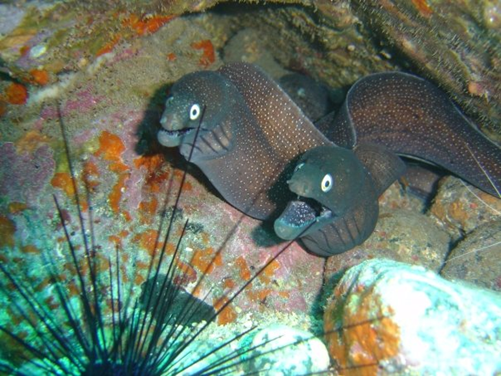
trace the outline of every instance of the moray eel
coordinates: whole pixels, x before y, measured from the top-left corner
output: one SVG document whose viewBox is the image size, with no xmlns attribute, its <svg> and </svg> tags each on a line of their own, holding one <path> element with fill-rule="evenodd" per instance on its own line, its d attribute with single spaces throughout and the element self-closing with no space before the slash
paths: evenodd
<svg viewBox="0 0 501 376">
<path fill-rule="evenodd" d="M 320 127 L 327 137 L 340 145 L 351 148 L 360 143 L 367 143 L 380 145 L 397 154 L 417 159 L 437 165 L 451 172 L 486 192 L 499 198 L 501 184 L 501 149 L 487 138 L 462 114 L 445 93 L 429 82 L 416 76 L 400 72 L 386 72 L 369 75 L 357 81 L 349 91 L 340 112 L 330 126 L 321 125 Z"/>
<path fill-rule="evenodd" d="M 162 126 L 157 135 L 159 143 L 168 147 L 179 146 L 181 154 L 188 159 L 193 148 L 190 161 L 199 167 L 223 197 L 236 208 L 250 216 L 263 220 L 274 218 L 294 196 L 289 190 L 286 181 L 290 169 L 301 154 L 314 147 L 331 144 L 275 82 L 263 72 L 254 66 L 242 63 L 235 63 L 224 66 L 216 72 L 202 71 L 189 74 L 183 77 L 173 85 L 161 121 Z"/>
<path fill-rule="evenodd" d="M 329 256 L 346 251 L 363 242 L 371 235 L 377 222 L 379 209 L 377 199 L 400 175 L 406 169 L 404 164 L 396 155 L 377 145 L 358 145 L 354 151 L 333 145 L 317 147 L 304 153 L 295 168 L 291 179 L 287 182 L 291 191 L 298 195 L 298 199 L 290 201 L 286 208 L 274 224 L 275 233 L 283 239 L 291 240 L 301 236 L 300 240 L 308 250 L 320 256 Z"/>
<path fill-rule="evenodd" d="M 501 159 L 499 149 L 474 128 L 441 91 L 426 81 L 408 74 L 392 72 L 372 75 L 358 81 L 350 90 L 342 110 L 337 116 L 334 124 L 317 129 L 298 107 L 272 79 L 255 66 L 242 63 L 226 64 L 216 72 L 204 71 L 188 74 L 174 84 L 161 119 L 162 128 L 158 131 L 158 142 L 167 147 L 179 147 L 181 154 L 199 167 L 223 197 L 236 208 L 250 216 L 263 220 L 275 219 L 281 214 L 277 231 L 282 237 L 290 238 L 301 233 L 285 227 L 290 223 L 297 227 L 303 226 L 301 220 L 294 217 L 294 210 L 309 218 L 328 210 L 335 222 L 316 223 L 303 238 L 303 243 L 313 252 L 324 255 L 340 252 L 360 243 L 372 232 L 377 216 L 377 198 L 398 175 L 400 170 L 391 153 L 384 151 L 384 147 L 396 153 L 413 157 L 440 165 L 490 193 L 496 191 L 485 176 L 484 169 L 497 185 L 501 175 Z M 340 194 L 347 203 L 342 210 L 329 202 L 314 204 L 310 209 L 304 204 L 290 204 L 298 194 L 287 182 L 301 156 L 310 149 L 328 146 L 339 152 L 335 144 L 348 148 L 365 168 L 363 194 L 352 195 L 358 199 L 350 200 Z M 339 235 L 339 240 L 331 240 L 332 234 L 344 228 L 349 232 L 349 238 Z M 357 184 L 353 179 L 346 179 L 348 188 Z M 391 171 L 385 176 L 379 177 L 380 171 Z M 327 237 L 323 244 L 319 236 Z M 373 145 L 383 145 L 376 150 Z"/>
<path fill-rule="evenodd" d="M 285 92 L 300 108 L 305 115 L 314 123 L 331 112 L 334 105 L 334 100 L 335 95 L 328 89 L 328 87 L 319 82 L 314 80 L 310 77 L 297 73 L 291 73 L 283 76 L 278 80 L 278 84 Z"/>
</svg>

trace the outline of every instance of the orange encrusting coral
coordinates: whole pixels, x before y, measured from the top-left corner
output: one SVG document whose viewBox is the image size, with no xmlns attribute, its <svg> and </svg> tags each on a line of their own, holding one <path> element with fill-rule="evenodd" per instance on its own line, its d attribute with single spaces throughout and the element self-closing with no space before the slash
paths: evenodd
<svg viewBox="0 0 501 376">
<path fill-rule="evenodd" d="M 200 40 L 202 41 L 191 43 L 191 47 L 198 50 L 202 50 L 202 56 L 199 61 L 200 66 L 204 67 L 205 68 L 209 66 L 213 63 L 215 62 L 215 54 L 214 47 L 211 41 L 209 40 Z"/>
<path fill-rule="evenodd" d="M 96 52 L 96 56 L 98 57 L 107 53 L 111 52 L 113 49 L 117 44 L 120 41 L 121 37 L 120 35 L 114 35 L 108 43 L 107 43 Z"/>
<path fill-rule="evenodd" d="M 75 194 L 75 191 L 72 179 L 70 174 L 66 172 L 57 172 L 59 173 L 55 173 L 51 181 L 52 186 L 56 188 L 58 188 L 64 191 L 68 197 L 72 198 Z"/>
<path fill-rule="evenodd" d="M 134 236 L 133 241 L 150 254 L 150 256 L 154 254 L 156 245 L 158 251 L 159 246 L 158 239 L 158 231 L 151 229 L 140 233 L 138 233 Z"/>
<path fill-rule="evenodd" d="M 146 280 L 146 279 L 142 274 L 138 273 L 136 273 L 134 277 L 134 284 L 138 286 L 142 285 Z"/>
<path fill-rule="evenodd" d="M 155 213 L 156 213 L 158 206 L 158 200 L 154 197 L 149 201 L 144 200 L 140 202 L 139 207 L 139 212 L 143 224 L 150 224 L 153 222 Z"/>
<path fill-rule="evenodd" d="M 262 272 L 259 276 L 260 281 L 266 284 L 270 283 L 276 271 L 280 268 L 280 264 L 277 260 L 273 260 Z"/>
<path fill-rule="evenodd" d="M 49 75 L 47 71 L 42 69 L 33 69 L 29 72 L 32 78 L 31 81 L 36 84 L 42 86 L 46 85 L 49 81 Z"/>
<path fill-rule="evenodd" d="M 328 306 L 324 320 L 324 327 L 330 355 L 339 365 L 341 374 L 354 374 L 368 376 L 377 375 L 379 362 L 392 358 L 398 354 L 400 343 L 400 328 L 391 318 L 391 307 L 385 307 L 390 314 L 384 315 L 382 311 L 382 305 L 377 297 L 373 297 L 374 290 L 359 293 L 357 308 L 354 312 L 346 301 L 343 307 L 343 315 L 341 320 L 336 318 L 340 313 L 337 299 Z M 380 302 L 375 305 L 375 301 Z"/>
<path fill-rule="evenodd" d="M 34 287 L 32 282 L 31 284 L 35 292 L 39 292 L 47 289 L 48 285 L 53 281 L 53 277 L 49 275 L 50 276 L 47 276 L 41 281 L 36 285 Z"/>
<path fill-rule="evenodd" d="M 13 247 L 15 243 L 14 234 L 16 230 L 16 226 L 14 222 L 8 218 L 4 216 L 0 216 L 0 248 L 7 247 Z"/>
<path fill-rule="evenodd" d="M 19 105 L 25 104 L 28 98 L 28 93 L 26 88 L 24 85 L 17 83 L 11 83 L 7 88 L 5 93 L 6 99 L 10 104 Z"/>
<path fill-rule="evenodd" d="M 122 239 L 123 239 L 128 236 L 129 232 L 126 230 L 122 230 L 119 234 L 115 235 L 110 235 L 108 238 L 109 241 L 115 244 L 115 246 L 119 248 L 120 250 L 122 247 Z M 127 262 L 129 260 L 124 260 L 124 257 L 128 257 L 127 253 L 122 255 L 123 259 L 123 262 Z"/>
<path fill-rule="evenodd" d="M 225 278 L 223 282 L 225 288 L 231 289 L 235 288 L 236 284 L 234 280 L 230 278 Z"/>
<path fill-rule="evenodd" d="M 197 278 L 197 273 L 189 263 L 186 263 L 178 259 L 175 259 L 176 269 L 179 273 L 178 275 L 177 272 L 173 282 L 177 285 L 184 285 L 195 282 Z"/>
<path fill-rule="evenodd" d="M 118 181 L 112 189 L 108 199 L 110 207 L 114 214 L 119 214 L 120 210 L 120 203 L 122 196 L 122 190 L 125 186 L 125 181 L 128 179 L 129 175 L 120 175 Z M 130 214 L 123 212 L 125 220 L 130 220 Z"/>
<path fill-rule="evenodd" d="M 427 1 L 428 0 L 412 0 L 412 2 L 417 9 L 421 14 L 422 15 L 426 17 L 429 17 L 433 12 L 430 6 Z"/>
<path fill-rule="evenodd" d="M 248 281 L 251 277 L 251 273 L 246 261 L 244 257 L 240 256 L 235 260 L 235 264 L 239 270 L 239 274 L 241 279 L 245 281 Z"/>
<path fill-rule="evenodd" d="M 269 289 L 265 289 L 261 290 L 250 290 L 247 292 L 247 296 L 248 296 L 250 301 L 259 302 L 264 303 L 268 296 L 273 293 L 273 290 Z"/>
<path fill-rule="evenodd" d="M 109 132 L 105 130 L 101 134 L 99 138 L 99 149 L 93 154 L 98 157 L 101 156 L 106 160 L 111 161 L 121 161 L 121 154 L 126 150 L 125 146 L 118 136 Z"/>
<path fill-rule="evenodd" d="M 123 26 L 127 26 L 134 30 L 137 34 L 141 36 L 147 34 L 155 33 L 161 27 L 166 23 L 173 19 L 176 16 L 170 15 L 155 15 L 147 17 L 140 18 L 136 15 L 133 14 L 123 19 L 122 24 Z"/>
<path fill-rule="evenodd" d="M 123 163 L 121 155 L 126 149 L 125 145 L 118 136 L 107 131 L 103 131 L 99 138 L 99 149 L 93 154 L 97 157 L 101 157 L 108 161 L 112 162 L 109 166 L 109 170 L 116 173 L 118 176 L 118 180 L 112 189 L 108 197 L 108 202 L 113 213 L 118 214 L 120 213 L 120 203 L 126 182 L 130 176 L 129 167 Z M 131 221 L 131 215 L 125 211 L 121 213 L 127 221 Z"/>
<path fill-rule="evenodd" d="M 204 250 L 197 249 L 194 253 L 190 264 L 204 274 L 208 274 L 212 273 L 216 266 L 220 266 L 223 264 L 222 257 L 220 253 L 215 253 L 214 248 L 209 247 Z"/>
<path fill-rule="evenodd" d="M 235 311 L 231 306 L 232 305 L 228 305 L 220 312 L 219 313 L 217 317 L 217 321 L 218 325 L 224 325 L 235 321 L 237 317 L 237 313 Z M 225 296 L 213 302 L 213 306 L 216 311 L 220 309 L 223 305 L 227 303 L 229 299 L 229 298 Z"/>
<path fill-rule="evenodd" d="M 21 247 L 21 251 L 24 253 L 33 254 L 39 254 L 41 253 L 40 249 L 35 246 L 36 245 L 29 244 Z"/>
<path fill-rule="evenodd" d="M 169 175 L 168 171 L 162 170 L 165 160 L 164 156 L 160 154 L 149 156 L 141 156 L 135 159 L 133 163 L 136 169 L 146 168 L 147 172 L 145 179 L 145 187 L 149 188 L 150 192 L 154 193 L 158 193 L 165 188 L 165 180 L 168 179 Z"/>
<path fill-rule="evenodd" d="M 99 176 L 99 171 L 97 166 L 94 162 L 90 161 L 86 161 L 83 166 L 83 177 L 87 188 L 91 191 L 92 191 L 100 184 L 98 180 L 97 179 Z"/>
<path fill-rule="evenodd" d="M 33 153 L 35 151 L 40 147 L 47 144 L 49 141 L 49 137 L 41 133 L 37 130 L 30 130 L 21 137 L 16 141 L 16 149 L 17 153 L 21 154 L 27 152 Z"/>
</svg>

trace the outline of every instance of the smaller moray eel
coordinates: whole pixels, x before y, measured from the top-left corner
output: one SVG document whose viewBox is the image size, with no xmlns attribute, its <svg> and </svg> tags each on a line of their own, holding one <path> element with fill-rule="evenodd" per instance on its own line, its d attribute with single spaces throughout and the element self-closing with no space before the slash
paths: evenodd
<svg viewBox="0 0 501 376">
<path fill-rule="evenodd" d="M 305 115 L 314 123 L 330 113 L 334 105 L 334 95 L 328 87 L 319 82 L 314 80 L 308 76 L 296 73 L 291 73 L 283 76 L 278 80 L 278 84 L 285 92 L 300 108 Z"/>
<path fill-rule="evenodd" d="M 498 197 L 501 184 L 501 149 L 487 138 L 462 114 L 445 93 L 428 81 L 410 74 L 399 72 L 386 72 L 374 74 L 361 78 L 350 89 L 340 112 L 330 125 L 320 124 L 319 128 L 332 140 L 337 144 L 351 149 L 359 143 L 367 143 L 381 145 L 396 154 L 413 158 L 440 166 L 488 193 Z"/>
<path fill-rule="evenodd" d="M 300 240 L 306 248 L 317 255 L 325 257 L 344 252 L 363 242 L 371 235 L 377 222 L 379 210 L 377 199 L 398 177 L 405 169 L 404 163 L 395 155 L 376 145 L 359 145 L 354 151 L 332 145 L 317 147 L 304 153 L 296 166 L 292 176 L 288 182 L 290 190 L 300 197 L 296 200 L 290 201 L 283 213 L 274 223 L 274 229 L 278 236 L 286 240 L 291 240 L 301 236 Z"/>
</svg>

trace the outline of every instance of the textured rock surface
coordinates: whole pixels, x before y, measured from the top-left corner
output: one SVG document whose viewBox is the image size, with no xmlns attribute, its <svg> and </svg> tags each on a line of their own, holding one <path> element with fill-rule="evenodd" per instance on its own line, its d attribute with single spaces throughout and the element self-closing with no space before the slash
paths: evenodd
<svg viewBox="0 0 501 376">
<path fill-rule="evenodd" d="M 344 276 L 332 294 L 324 315 L 329 351 L 341 370 L 359 372 L 366 375 L 389 374 L 477 374 L 493 375 L 501 372 L 501 332 L 501 295 L 491 291 L 452 283 L 421 267 L 415 267 L 387 260 L 370 260 L 350 269 Z"/>
<path fill-rule="evenodd" d="M 454 248 L 448 258 L 444 268 L 440 274 L 445 278 L 452 280 L 463 280 L 485 288 L 501 291 L 501 259 L 499 256 L 501 252 L 501 220 L 497 220 L 480 226 L 472 232 Z"/>
<path fill-rule="evenodd" d="M 334 282 L 350 267 L 358 264 L 363 261 L 375 258 L 385 258 L 416 265 L 422 265 L 432 270 L 439 271 L 449 249 L 450 235 L 444 230 L 438 227 L 435 221 L 423 214 L 426 208 L 425 202 L 402 189 L 402 185 L 398 182 L 392 185 L 379 199 L 380 209 L 380 216 L 374 232 L 363 244 L 343 254 L 333 256 L 327 259 L 324 276 L 325 282 Z"/>
<path fill-rule="evenodd" d="M 410 264 L 422 265 L 431 270 L 438 271 L 448 251 L 450 238 L 447 233 L 439 229 L 433 221 L 422 214 L 407 210 L 393 210 L 393 211 L 381 213 L 375 231 L 363 244 L 349 251 L 345 254 L 335 255 L 328 258 L 326 266 L 326 279 L 330 275 L 335 277 L 350 267 L 363 261 L 375 258 L 386 258 Z"/>
<path fill-rule="evenodd" d="M 265 374 L 279 376 L 284 375 L 298 375 L 327 372 L 330 364 L 328 352 L 324 344 L 310 333 L 283 325 L 274 325 L 262 329 L 255 333 L 251 333 L 242 339 L 241 348 L 250 348 L 257 347 L 256 349 L 244 355 L 242 359 L 253 359 L 245 364 L 245 372 L 252 374 L 264 372 Z"/>
<path fill-rule="evenodd" d="M 499 219 L 501 212 L 501 199 L 494 197 L 479 190 L 456 178 L 451 176 L 442 180 L 439 185 L 439 189 L 432 205 L 429 211 L 429 215 L 438 221 L 445 230 L 452 234 L 455 240 L 481 226 L 485 224 Z"/>
<path fill-rule="evenodd" d="M 183 287 L 197 297 L 207 297 L 207 303 L 218 309 L 275 254 L 284 247 L 272 233 L 259 222 L 246 217 L 217 197 L 199 170 L 187 165 L 175 151 L 164 151 L 157 146 L 155 133 L 165 97 L 165 83 L 173 82 L 185 73 L 222 64 L 207 33 L 200 23 L 181 18 L 172 20 L 156 33 L 136 41 L 134 45 L 124 44 L 117 47 L 97 64 L 67 76 L 64 84 L 48 85 L 44 88 L 33 88 L 27 104 L 10 107 L 0 123 L 1 134 L 0 149 L 4 151 L 1 158 L 0 217 L 1 261 L 7 263 L 42 291 L 47 284 L 43 271 L 30 268 L 33 263 L 40 264 L 41 253 L 48 253 L 58 264 L 65 265 L 68 252 L 64 245 L 64 236 L 56 214 L 52 194 L 58 198 L 70 229 L 78 234 L 78 218 L 74 208 L 74 193 L 62 146 L 57 107 L 51 97 L 61 98 L 60 109 L 67 133 L 81 192 L 85 180 L 91 191 L 95 236 L 103 261 L 119 247 L 124 268 L 123 278 L 135 282 L 138 293 L 145 278 L 158 233 L 158 225 L 167 193 L 171 193 L 166 209 L 167 214 L 172 213 L 173 197 L 178 188 L 183 168 L 189 169 L 173 231 L 175 235 L 167 246 L 168 253 L 172 253 L 185 220 L 190 220 L 182 248 L 184 252 L 179 266 L 185 278 Z M 295 243 L 269 266 L 218 318 L 218 324 L 232 323 L 243 312 L 294 312 L 304 315 L 311 310 L 322 283 L 323 260 L 307 254 Z M 0 321 L 11 329 L 19 316 L 12 311 L 6 312 Z M 64 276 L 73 277 L 75 272 L 70 268 L 62 271 Z M 202 278 L 204 282 L 193 292 L 194 287 Z"/>
<path fill-rule="evenodd" d="M 61 2 L 34 2 L 21 11 L 11 12 L 12 5 L 1 5 L 0 14 L 12 14 L 1 31 L 6 34 L 0 36 L 0 55 L 10 74 L 29 85 L 42 85 L 60 80 L 59 75 L 70 70 L 77 71 L 87 66 L 122 43 L 133 43 L 137 38 L 156 31 L 176 15 L 207 10 L 217 4 L 221 4 L 213 18 L 207 20 L 207 25 L 213 34 L 218 48 L 239 28 L 252 27 L 260 31 L 260 38 L 269 46 L 273 57 L 290 69 L 308 73 L 336 87 L 346 87 L 362 76 L 377 71 L 396 69 L 411 69 L 431 79 L 447 90 L 457 102 L 479 121 L 480 127 L 491 131 L 491 135 L 499 140 L 500 98 L 500 68 L 501 50 L 499 46 L 501 24 L 499 14 L 501 6 L 498 0 L 464 1 L 458 3 L 452 0 L 438 2 L 397 0 L 373 1 L 343 0 L 334 2 L 329 0 L 311 1 L 268 1 L 268 5 L 236 5 L 222 1 L 117 1 L 108 2 Z M 46 52 L 53 48 L 57 48 L 57 55 Z"/>
</svg>

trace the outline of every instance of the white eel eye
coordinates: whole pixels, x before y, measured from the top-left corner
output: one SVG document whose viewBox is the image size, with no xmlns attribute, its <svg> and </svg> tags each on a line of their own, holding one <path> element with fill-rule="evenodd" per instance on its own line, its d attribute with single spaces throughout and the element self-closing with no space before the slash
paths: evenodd
<svg viewBox="0 0 501 376">
<path fill-rule="evenodd" d="M 198 104 L 193 104 L 190 109 L 189 112 L 190 120 L 195 120 L 199 117 L 201 112 L 200 107 Z"/>
<path fill-rule="evenodd" d="M 299 164 L 295 167 L 294 172 L 296 172 L 303 167 L 305 163 L 304 162 Z"/>
<path fill-rule="evenodd" d="M 321 188 L 323 192 L 328 192 L 332 189 L 333 185 L 333 179 L 331 175 L 330 174 L 326 174 L 323 178 L 321 184 Z"/>
</svg>

